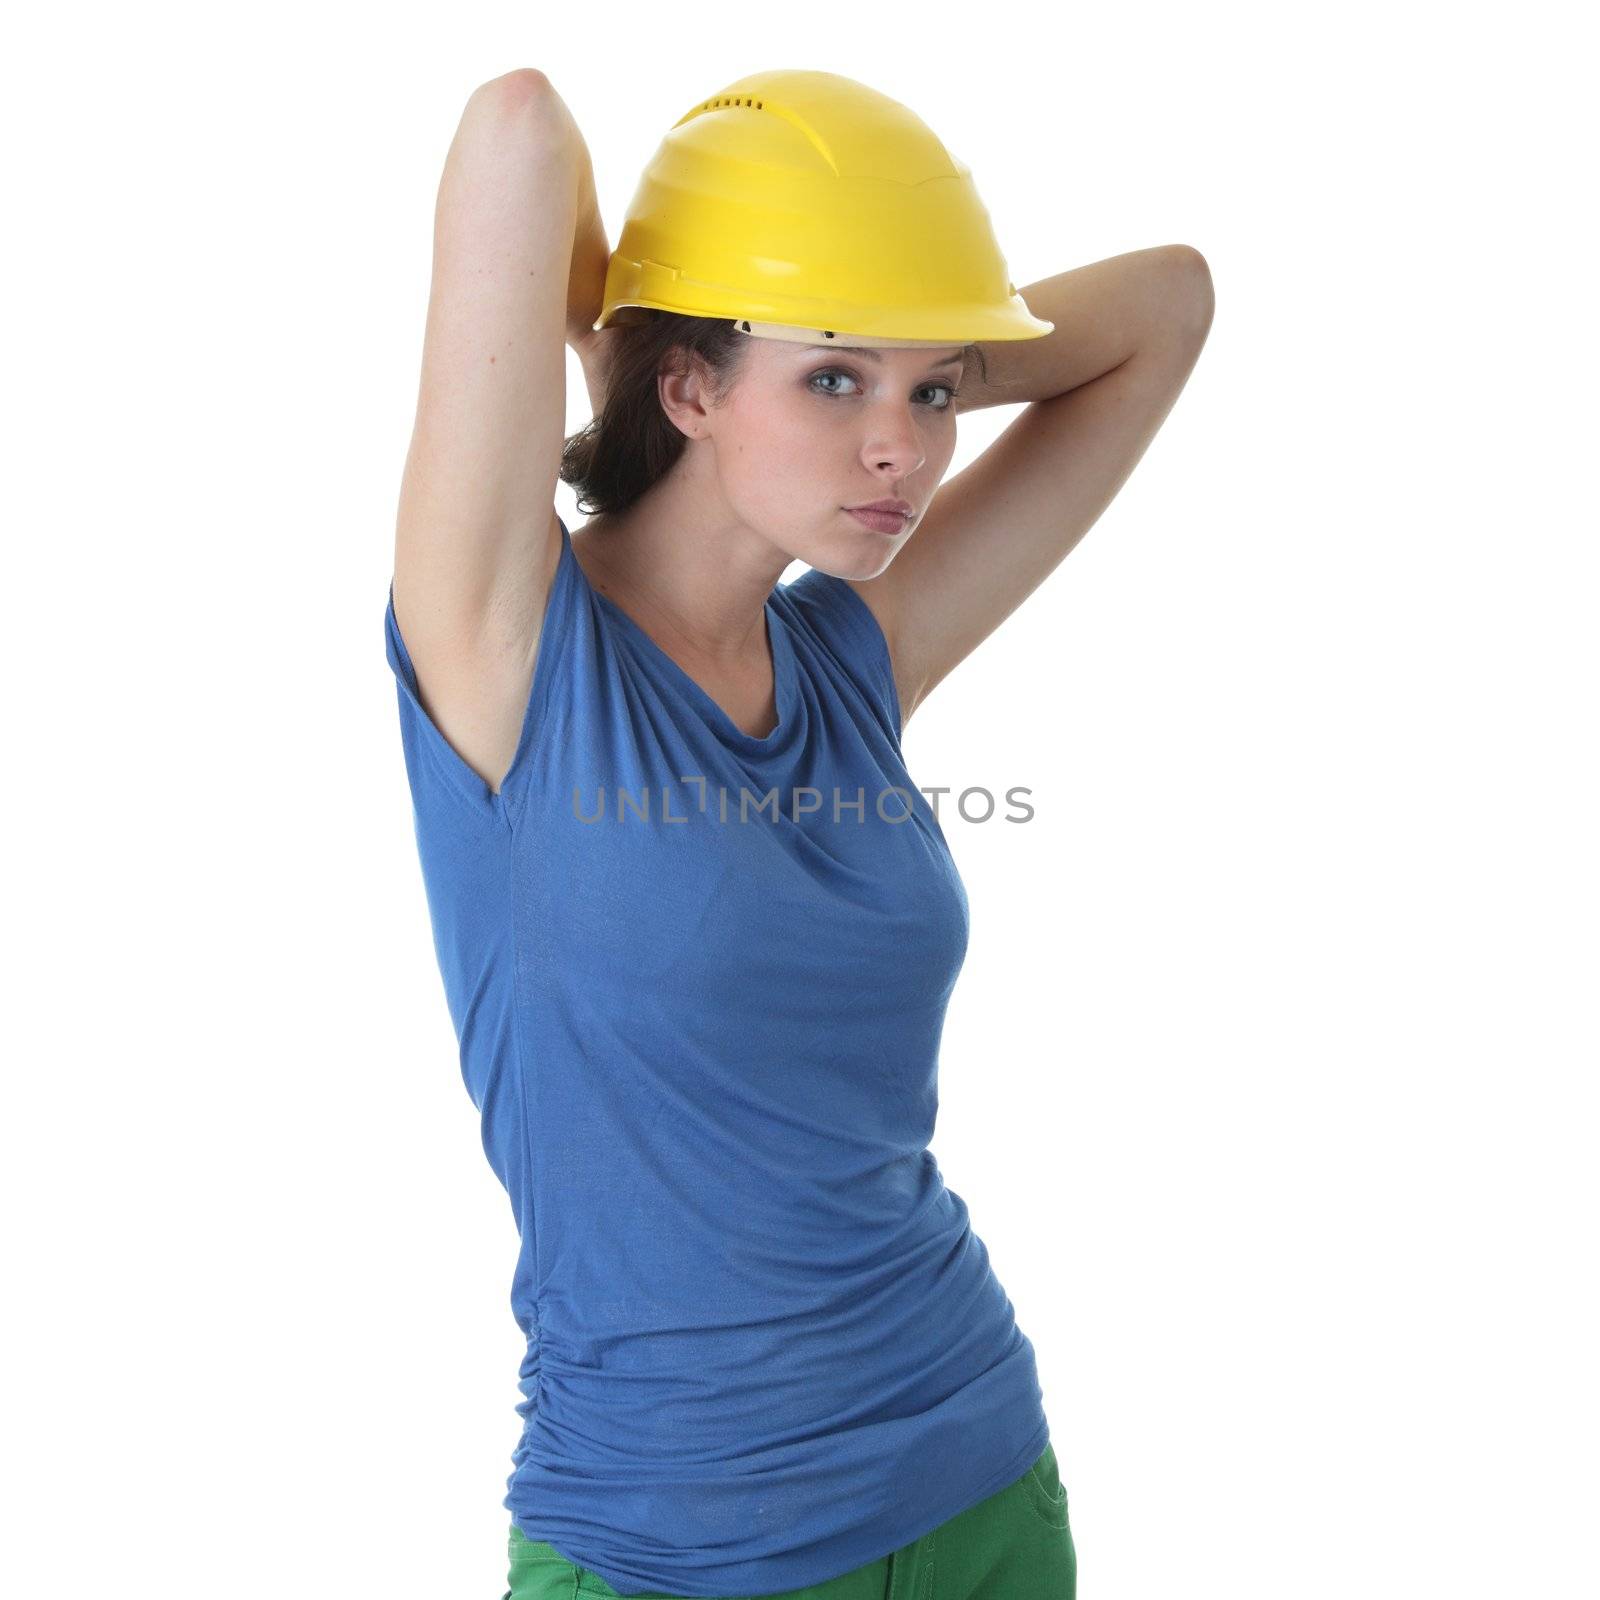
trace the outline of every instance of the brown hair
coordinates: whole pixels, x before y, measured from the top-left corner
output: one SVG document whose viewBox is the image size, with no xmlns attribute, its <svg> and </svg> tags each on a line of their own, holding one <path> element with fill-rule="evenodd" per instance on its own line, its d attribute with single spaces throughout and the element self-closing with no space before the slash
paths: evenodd
<svg viewBox="0 0 1600 1600">
<path fill-rule="evenodd" d="M 615 323 L 615 340 L 607 355 L 604 395 L 599 415 L 564 441 L 559 478 L 576 489 L 578 510 L 585 515 L 621 513 L 665 475 L 686 449 L 686 438 L 661 407 L 657 379 L 662 371 L 682 373 L 697 365 L 706 373 L 712 404 L 722 405 L 742 373 L 751 336 L 737 331 L 731 319 L 691 316 L 648 308 L 632 308 L 636 315 Z M 982 351 L 970 343 L 963 353 L 982 362 Z"/>
</svg>

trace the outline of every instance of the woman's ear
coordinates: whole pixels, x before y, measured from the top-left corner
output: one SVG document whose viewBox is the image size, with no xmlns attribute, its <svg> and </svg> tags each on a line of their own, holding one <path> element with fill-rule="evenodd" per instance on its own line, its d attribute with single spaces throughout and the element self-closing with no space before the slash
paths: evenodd
<svg viewBox="0 0 1600 1600">
<path fill-rule="evenodd" d="M 706 363 L 691 351 L 674 351 L 676 359 L 664 365 L 657 378 L 658 395 L 662 409 L 669 421 L 687 437 L 704 437 L 706 418 L 715 384 Z"/>
</svg>

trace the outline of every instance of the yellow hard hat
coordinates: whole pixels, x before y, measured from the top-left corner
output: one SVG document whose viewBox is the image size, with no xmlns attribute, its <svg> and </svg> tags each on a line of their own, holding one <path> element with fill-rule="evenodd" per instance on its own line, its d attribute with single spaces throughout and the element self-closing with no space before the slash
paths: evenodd
<svg viewBox="0 0 1600 1600">
<path fill-rule="evenodd" d="M 940 346 L 1042 337 L 1055 327 L 1031 314 L 1010 278 L 970 172 L 907 107 L 862 83 L 822 70 L 775 70 L 750 74 L 692 107 L 669 130 L 642 175 L 608 266 L 598 330 L 649 309 L 732 320 L 746 334 L 807 342 L 887 346 Z"/>
</svg>

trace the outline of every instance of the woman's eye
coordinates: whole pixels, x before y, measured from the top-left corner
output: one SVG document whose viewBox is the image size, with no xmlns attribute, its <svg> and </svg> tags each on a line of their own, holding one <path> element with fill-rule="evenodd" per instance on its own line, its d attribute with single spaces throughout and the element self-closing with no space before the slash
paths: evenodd
<svg viewBox="0 0 1600 1600">
<path fill-rule="evenodd" d="M 814 373 L 809 381 L 814 384 L 823 379 L 832 378 L 842 378 L 854 382 L 848 374 L 829 370 Z M 822 392 L 833 393 L 838 392 L 830 390 Z"/>
<path fill-rule="evenodd" d="M 929 405 L 931 409 L 940 411 L 950 409 L 958 392 L 957 387 L 947 384 L 933 383 L 921 386 L 918 392 L 929 390 L 943 391 L 948 397 L 945 401 Z M 821 380 L 831 378 L 840 378 L 852 383 L 856 381 L 852 374 L 832 369 L 824 369 L 813 374 L 809 380 L 809 385 L 815 385 Z M 837 394 L 841 392 L 836 389 L 825 389 L 817 392 L 828 394 Z"/>
</svg>

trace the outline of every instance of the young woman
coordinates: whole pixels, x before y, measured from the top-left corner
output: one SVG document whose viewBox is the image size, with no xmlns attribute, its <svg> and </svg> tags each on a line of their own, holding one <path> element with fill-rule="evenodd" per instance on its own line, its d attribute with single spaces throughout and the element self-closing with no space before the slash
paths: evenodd
<svg viewBox="0 0 1600 1600">
<path fill-rule="evenodd" d="M 441 186 L 418 418 L 403 480 L 386 629 L 434 934 L 465 1079 L 522 1236 L 511 1302 L 528 1341 L 509 1493 L 511 1600 L 597 1595 L 895 1600 L 1073 1600 L 1077 1559 L 1031 1346 L 932 1153 L 940 1026 L 967 944 L 967 901 L 938 820 L 903 764 L 901 733 L 922 700 L 1058 566 L 1124 482 L 1180 392 L 1210 326 L 1210 276 L 1193 249 L 1162 246 L 1014 289 L 966 171 L 906 108 L 851 80 L 812 71 L 758 73 L 688 111 L 647 169 L 616 252 L 606 245 L 583 137 L 547 78 L 529 68 L 480 87 L 461 118 Z M 1026 407 L 989 450 L 946 485 L 959 411 L 1009 401 Z M 564 342 L 579 351 L 596 419 L 565 439 Z M 558 479 L 592 516 L 575 534 L 551 508 Z"/>
</svg>

